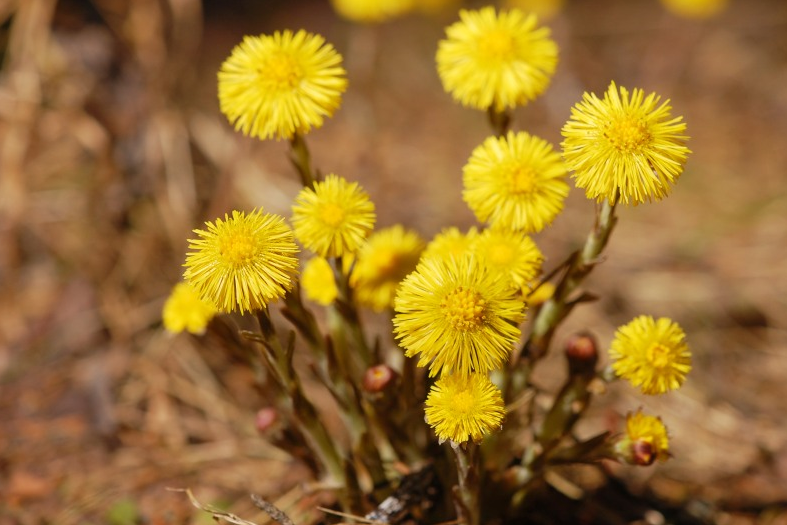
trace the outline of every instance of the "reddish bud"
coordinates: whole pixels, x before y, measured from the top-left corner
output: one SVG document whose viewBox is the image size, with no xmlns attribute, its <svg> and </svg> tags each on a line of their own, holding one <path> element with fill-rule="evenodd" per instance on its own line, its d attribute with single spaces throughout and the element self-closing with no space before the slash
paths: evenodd
<svg viewBox="0 0 787 525">
<path fill-rule="evenodd" d="M 390 367 L 384 364 L 380 364 L 369 368 L 366 371 L 363 378 L 363 386 L 364 390 L 370 393 L 376 393 L 381 392 L 386 389 L 390 385 L 394 383 L 397 377 L 397 373 Z"/>
<path fill-rule="evenodd" d="M 264 433 L 271 429 L 277 422 L 279 417 L 278 412 L 274 407 L 266 407 L 259 410 L 258 411 L 255 418 L 255 426 L 260 433 Z"/>
<path fill-rule="evenodd" d="M 569 363 L 569 372 L 573 375 L 581 374 L 584 375 L 591 375 L 595 373 L 595 368 L 598 361 L 598 346 L 595 337 L 587 333 L 580 333 L 571 337 L 566 344 L 565 349 L 565 354 Z"/>
<path fill-rule="evenodd" d="M 656 459 L 656 455 L 652 443 L 642 440 L 637 440 L 631 444 L 631 463 L 642 466 L 650 466 Z"/>
</svg>

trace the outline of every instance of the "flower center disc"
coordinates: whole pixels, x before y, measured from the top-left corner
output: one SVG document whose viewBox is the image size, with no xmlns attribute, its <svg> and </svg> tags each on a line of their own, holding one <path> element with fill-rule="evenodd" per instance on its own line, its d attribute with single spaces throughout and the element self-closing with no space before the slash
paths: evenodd
<svg viewBox="0 0 787 525">
<path fill-rule="evenodd" d="M 250 263 L 257 253 L 257 247 L 254 239 L 242 234 L 235 234 L 221 240 L 219 248 L 220 253 L 223 259 L 232 266 L 236 268 L 244 266 Z"/>
<path fill-rule="evenodd" d="M 533 192 L 535 185 L 535 173 L 533 169 L 526 166 L 512 166 L 508 176 L 509 192 L 513 194 L 528 194 Z"/>
<path fill-rule="evenodd" d="M 345 212 L 341 207 L 333 203 L 329 203 L 322 207 L 320 214 L 322 221 L 327 225 L 333 227 L 339 226 L 343 221 L 345 217 Z"/>
<path fill-rule="evenodd" d="M 457 413 L 463 414 L 467 414 L 471 412 L 474 406 L 474 400 L 472 395 L 467 391 L 462 391 L 456 394 L 455 394 L 452 400 L 452 405 L 453 410 Z"/>
<path fill-rule="evenodd" d="M 270 58 L 265 68 L 261 73 L 265 79 L 272 84 L 283 90 L 289 90 L 298 86 L 303 76 L 302 70 L 297 62 L 290 56 L 284 53 L 280 53 Z"/>
<path fill-rule="evenodd" d="M 487 60 L 503 61 L 512 59 L 514 48 L 514 40 L 509 33 L 501 30 L 496 30 L 487 33 L 479 39 L 478 48 L 482 57 Z"/>
<path fill-rule="evenodd" d="M 460 286 L 446 295 L 440 305 L 441 310 L 449 324 L 455 329 L 459 331 L 471 331 L 481 326 L 484 321 L 485 302 L 481 295 L 474 291 Z"/>
<path fill-rule="evenodd" d="M 513 261 L 514 252 L 510 246 L 500 243 L 489 247 L 488 256 L 490 260 L 494 265 L 501 266 L 507 266 Z"/>
<path fill-rule="evenodd" d="M 668 348 L 662 345 L 655 343 L 648 348 L 646 356 L 648 360 L 654 368 L 661 369 L 668 367 L 672 360 L 670 352 Z"/>
<path fill-rule="evenodd" d="M 651 142 L 652 137 L 645 123 L 640 120 L 629 117 L 623 117 L 608 124 L 604 132 L 605 137 L 613 147 L 621 152 L 628 153 L 640 152 L 642 148 Z"/>
</svg>

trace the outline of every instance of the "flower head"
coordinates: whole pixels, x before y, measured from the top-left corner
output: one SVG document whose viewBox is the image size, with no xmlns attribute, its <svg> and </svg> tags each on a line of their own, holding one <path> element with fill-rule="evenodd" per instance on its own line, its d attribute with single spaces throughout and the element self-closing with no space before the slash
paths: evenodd
<svg viewBox="0 0 787 525">
<path fill-rule="evenodd" d="M 331 0 L 332 6 L 339 15 L 354 22 L 367 23 L 378 23 L 401 16 L 412 10 L 416 3 L 414 0 Z"/>
<path fill-rule="evenodd" d="M 268 303 L 284 295 L 293 285 L 298 266 L 297 254 L 298 250 L 291 230 L 280 216 L 266 213 L 259 209 L 247 214 L 237 211 L 232 211 L 232 216 L 206 223 L 207 230 L 193 230 L 199 238 L 189 240 L 189 252 L 186 257 L 184 277 L 203 299 L 212 302 L 223 312 L 259 310 L 266 307 Z"/>
<path fill-rule="evenodd" d="M 314 182 L 314 188 L 305 187 L 299 193 L 292 208 L 292 221 L 296 238 L 306 247 L 322 257 L 335 257 L 356 251 L 373 228 L 376 219 L 375 208 L 368 195 L 356 182 L 351 183 L 333 174 L 329 174 L 323 182 Z"/>
<path fill-rule="evenodd" d="M 273 138 L 292 138 L 296 132 L 301 134 L 322 126 L 324 117 L 331 117 L 340 104 L 341 96 L 347 87 L 346 73 L 341 64 L 342 58 L 324 38 L 301 30 L 296 33 L 286 30 L 272 35 L 246 36 L 240 45 L 235 47 L 218 72 L 218 94 L 221 110 L 235 127 L 244 134 L 264 139 Z"/>
<path fill-rule="evenodd" d="M 567 172 L 560 156 L 547 141 L 523 132 L 516 133 L 511 132 L 505 137 L 490 137 L 474 150 L 468 162 L 463 169 L 464 192 L 463 197 L 479 221 L 495 226 L 537 233 L 550 224 L 561 210 L 569 189 L 566 179 Z"/>
<path fill-rule="evenodd" d="M 625 435 L 615 444 L 615 450 L 622 459 L 629 463 L 644 466 L 648 466 L 657 460 L 664 463 L 669 457 L 669 440 L 666 427 L 659 417 L 644 415 L 639 409 L 636 413 L 627 415 Z"/>
<path fill-rule="evenodd" d="M 619 200 L 627 204 L 632 200 L 634 204 L 661 199 L 667 195 L 681 174 L 690 150 L 684 145 L 688 138 L 684 133 L 686 126 L 681 117 L 671 118 L 669 101 L 659 104 L 661 98 L 653 92 L 646 97 L 641 89 L 634 89 L 631 93 L 624 87 L 618 88 L 613 81 L 601 101 L 595 94 L 584 93 L 582 101 L 571 109 L 571 118 L 562 129 L 564 158 L 569 169 L 574 171 L 573 177 L 578 187 L 584 188 L 588 198 L 600 201 L 606 199 L 613 204 Z"/>
<path fill-rule="evenodd" d="M 618 329 L 609 351 L 610 356 L 613 360 L 612 367 L 617 375 L 626 379 L 639 388 L 647 395 L 660 394 L 679 388 L 683 383 L 691 367 L 691 355 L 685 340 L 685 334 L 679 325 L 666 317 L 656 320 L 652 317 L 642 315 Z"/>
<path fill-rule="evenodd" d="M 475 227 L 471 227 L 467 233 L 462 233 L 457 227 L 449 227 L 444 229 L 433 238 L 427 245 L 422 255 L 423 258 L 432 257 L 449 257 L 460 258 L 468 254 L 475 239 L 478 233 Z"/>
<path fill-rule="evenodd" d="M 460 20 L 446 29 L 447 38 L 440 41 L 436 57 L 438 72 L 444 87 L 460 104 L 483 110 L 492 109 L 498 112 L 523 105 L 539 96 L 548 86 L 557 64 L 558 47 L 550 37 L 549 28 L 537 27 L 536 15 L 527 15 L 516 9 L 497 13 L 493 7 L 486 7 L 479 10 L 460 10 Z"/>
<path fill-rule="evenodd" d="M 524 302 L 517 298 L 507 279 L 500 279 L 497 274 L 471 255 L 460 259 L 435 257 L 422 259 L 415 271 L 406 277 L 398 290 L 395 301 L 394 331 L 409 358 L 420 353 L 418 366 L 430 366 L 430 376 L 452 373 L 466 378 L 473 372 L 484 374 L 503 365 L 520 336 L 519 324 L 524 318 Z"/>
<path fill-rule="evenodd" d="M 175 286 L 164 304 L 162 312 L 162 319 L 164 327 L 171 333 L 179 333 L 185 330 L 193 334 L 203 334 L 208 324 L 217 312 L 215 305 L 203 300 L 192 286 L 182 281 Z"/>
<path fill-rule="evenodd" d="M 354 269 L 349 280 L 359 304 L 377 311 L 382 311 L 393 306 L 397 288 L 406 275 L 414 270 L 426 243 L 416 232 L 406 229 L 399 224 L 373 233 L 358 252 Z"/>
<path fill-rule="evenodd" d="M 428 424 L 433 427 L 440 441 L 450 440 L 458 445 L 471 439 L 475 442 L 480 442 L 484 436 L 500 428 L 505 415 L 505 410 L 501 392 L 485 374 L 475 373 L 468 376 L 462 376 L 454 374 L 441 376 L 432 387 L 425 403 L 425 414 Z"/>
<path fill-rule="evenodd" d="M 338 290 L 333 271 L 327 260 L 321 257 L 313 257 L 305 264 L 301 273 L 300 283 L 307 298 L 324 306 L 330 305 L 336 298 L 338 294 Z"/>
<path fill-rule="evenodd" d="M 533 240 L 527 235 L 521 232 L 502 229 L 486 229 L 476 237 L 472 249 L 477 259 L 484 262 L 491 270 L 503 276 L 510 282 L 512 286 L 520 290 L 528 285 L 540 272 L 544 257 Z"/>
</svg>

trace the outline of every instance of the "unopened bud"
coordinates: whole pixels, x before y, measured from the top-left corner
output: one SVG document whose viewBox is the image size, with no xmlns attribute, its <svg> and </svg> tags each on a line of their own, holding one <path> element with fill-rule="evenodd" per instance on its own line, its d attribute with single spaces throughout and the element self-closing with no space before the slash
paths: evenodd
<svg viewBox="0 0 787 525">
<path fill-rule="evenodd" d="M 397 377 L 397 373 L 390 367 L 384 364 L 380 364 L 369 368 L 366 371 L 363 378 L 363 386 L 364 390 L 370 393 L 376 393 L 381 392 L 386 389 L 390 385 L 394 383 Z"/>
<path fill-rule="evenodd" d="M 580 333 L 571 337 L 566 344 L 565 349 L 565 354 L 568 360 L 569 368 L 570 375 L 591 375 L 595 373 L 595 368 L 598 361 L 598 346 L 595 337 L 588 333 Z"/>
<path fill-rule="evenodd" d="M 274 407 L 265 407 L 257 411 L 255 419 L 255 425 L 259 433 L 264 433 L 270 430 L 277 422 L 279 417 L 278 412 Z"/>
</svg>

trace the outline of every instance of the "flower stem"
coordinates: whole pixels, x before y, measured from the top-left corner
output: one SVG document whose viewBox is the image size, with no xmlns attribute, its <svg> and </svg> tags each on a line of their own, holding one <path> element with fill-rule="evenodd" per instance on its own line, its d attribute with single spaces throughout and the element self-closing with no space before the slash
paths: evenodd
<svg viewBox="0 0 787 525">
<path fill-rule="evenodd" d="M 304 187 L 313 187 L 316 178 L 311 165 L 311 159 L 309 150 L 303 136 L 296 132 L 290 140 L 291 150 L 290 159 L 299 174 Z"/>
<path fill-rule="evenodd" d="M 455 502 L 459 518 L 467 525 L 477 525 L 481 524 L 480 507 L 480 449 L 475 443 L 469 442 L 463 445 L 450 444 L 455 457 L 458 477 L 458 485 L 453 488 Z"/>
<path fill-rule="evenodd" d="M 488 116 L 490 124 L 497 136 L 501 137 L 505 136 L 510 126 L 512 118 L 510 113 L 506 110 L 498 111 L 491 106 L 488 110 Z"/>
<path fill-rule="evenodd" d="M 597 207 L 595 223 L 582 248 L 572 254 L 564 264 L 566 269 L 552 297 L 545 302 L 539 310 L 533 323 L 531 332 L 524 344 L 518 359 L 514 359 L 514 368 L 507 381 L 504 391 L 507 401 L 514 392 L 520 392 L 529 384 L 529 377 L 535 363 L 546 354 L 556 329 L 578 303 L 577 299 L 569 300 L 598 262 L 600 256 L 607 244 L 611 233 L 617 221 L 615 214 L 615 205 L 605 201 Z"/>
<path fill-rule="evenodd" d="M 292 366 L 292 342 L 286 349 L 282 347 L 266 307 L 256 312 L 264 343 L 263 357 L 277 383 L 287 395 L 288 406 L 297 425 L 310 447 L 319 459 L 326 472 L 338 486 L 343 487 L 347 481 L 345 470 L 341 457 L 329 435 L 320 421 L 315 408 L 306 397 L 302 389 L 301 383 Z M 351 487 L 346 487 L 351 491 Z"/>
</svg>

